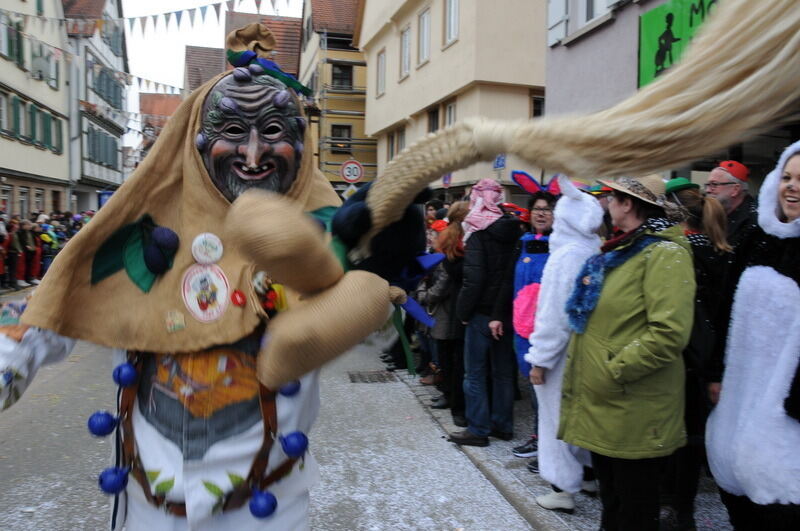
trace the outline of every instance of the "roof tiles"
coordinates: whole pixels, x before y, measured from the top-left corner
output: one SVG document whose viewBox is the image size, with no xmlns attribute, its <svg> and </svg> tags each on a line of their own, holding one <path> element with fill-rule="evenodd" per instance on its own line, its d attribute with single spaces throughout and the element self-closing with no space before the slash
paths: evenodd
<svg viewBox="0 0 800 531">
<path fill-rule="evenodd" d="M 317 32 L 325 31 L 352 35 L 354 30 L 357 16 L 357 8 L 358 0 L 312 0 L 312 22 L 313 30 Z"/>
</svg>

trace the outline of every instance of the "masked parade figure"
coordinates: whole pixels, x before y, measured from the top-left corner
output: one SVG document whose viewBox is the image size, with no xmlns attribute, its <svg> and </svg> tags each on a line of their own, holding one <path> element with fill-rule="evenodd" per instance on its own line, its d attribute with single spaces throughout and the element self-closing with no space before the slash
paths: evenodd
<svg viewBox="0 0 800 531">
<path fill-rule="evenodd" d="M 173 115 L 146 160 L 95 217 L 60 254 L 26 308 L 20 324 L 0 328 L 0 404 L 4 409 L 16 402 L 41 365 L 63 360 L 78 339 L 113 348 L 115 381 L 119 386 L 117 415 L 98 411 L 89 420 L 89 430 L 98 437 L 117 433 L 116 464 L 99 475 L 100 488 L 114 496 L 111 528 L 146 529 L 299 529 L 307 527 L 308 491 L 320 478 L 307 436 L 319 409 L 318 367 L 351 347 L 389 319 L 391 302 L 404 302 L 404 293 L 374 273 L 393 275 L 378 262 L 347 273 L 346 240 L 354 244 L 369 225 L 362 199 L 350 203 L 341 239 L 328 234 L 341 201 L 314 164 L 301 96 L 307 89 L 267 59 L 276 42 L 266 27 L 254 23 L 228 36 L 228 58 L 236 68 L 209 81 L 190 96 Z M 409 243 L 394 247 L 386 264 L 397 264 L 425 250 L 422 213 L 410 207 L 407 216 L 392 229 Z"/>
</svg>

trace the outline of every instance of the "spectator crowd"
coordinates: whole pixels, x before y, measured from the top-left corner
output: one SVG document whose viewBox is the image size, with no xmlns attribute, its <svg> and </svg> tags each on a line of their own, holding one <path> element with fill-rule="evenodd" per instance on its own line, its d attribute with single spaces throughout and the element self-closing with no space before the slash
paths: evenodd
<svg viewBox="0 0 800 531">
<path fill-rule="evenodd" d="M 552 484 L 552 492 L 534 499 L 543 509 L 574 512 L 577 491 L 598 495 L 602 504 L 601 530 L 695 529 L 694 502 L 703 470 L 711 472 L 734 529 L 800 530 L 800 339 L 798 334 L 800 293 L 800 141 L 786 149 L 774 170 L 765 177 L 758 200 L 750 195 L 750 169 L 736 160 L 721 161 L 702 186 L 685 179 L 651 175 L 583 183 L 558 175 L 546 187 L 520 171 L 513 178 L 531 196 L 525 208 L 502 202 L 503 188 L 491 178 L 477 182 L 464 200 L 448 205 L 435 200 L 426 204 L 429 251 L 445 255 L 412 295 L 437 321 L 430 329 L 407 317 L 405 332 L 412 337 L 422 384 L 437 386 L 441 393 L 431 407 L 451 410 L 453 423 L 462 428 L 448 438 L 457 445 L 488 446 L 492 439 L 513 439 L 513 401 L 528 392 L 519 382 L 529 382 L 532 411 L 530 440 L 512 450 L 517 457 L 530 459 L 528 469 Z M 408 366 L 400 342 L 382 356 L 391 370 Z M 665 505 L 672 519 L 659 519 Z"/>
<path fill-rule="evenodd" d="M 17 214 L 10 215 L 0 211 L 0 286 L 4 289 L 16 290 L 38 284 L 63 246 L 93 217 L 95 211 L 88 211 L 77 214 L 56 211 L 49 214 L 42 212 L 31 212 L 27 218 Z"/>
</svg>

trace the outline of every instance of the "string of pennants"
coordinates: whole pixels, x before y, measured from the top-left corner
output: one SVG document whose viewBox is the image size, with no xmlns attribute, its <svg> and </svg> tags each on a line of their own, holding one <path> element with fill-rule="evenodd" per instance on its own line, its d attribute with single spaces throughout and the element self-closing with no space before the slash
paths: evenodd
<svg viewBox="0 0 800 531">
<path fill-rule="evenodd" d="M 131 33 L 138 22 L 142 32 L 145 31 L 147 19 L 152 19 L 154 30 L 158 28 L 160 20 L 164 20 L 163 25 L 166 29 L 173 17 L 179 25 L 186 15 L 193 29 L 199 13 L 201 23 L 205 23 L 209 11 L 213 10 L 219 22 L 223 3 L 228 12 L 232 12 L 247 0 L 228 0 L 180 10 L 136 17 L 112 18 L 59 18 L 34 15 L 0 8 L 0 14 L 23 19 L 24 28 L 28 28 L 31 20 L 39 20 L 43 32 L 48 24 L 57 24 L 61 27 L 67 26 L 70 33 L 93 33 L 95 29 L 102 31 L 106 24 L 126 24 Z M 114 69 L 96 63 L 90 66 L 94 68 L 96 73 L 103 69 L 111 73 L 115 79 L 130 86 L 136 83 L 140 92 L 151 92 L 171 94 L 180 94 L 182 89 L 178 87 Z M 42 41 L 29 33 L 21 31 L 19 33 L 25 38 L 50 49 L 56 61 L 60 60 L 63 55 L 69 64 L 76 56 L 69 51 Z M 261 12 L 262 0 L 253 0 L 259 13 Z M 278 0 L 270 0 L 273 10 Z"/>
<path fill-rule="evenodd" d="M 23 18 L 26 26 L 30 19 L 37 19 L 42 25 L 42 29 L 47 24 L 55 23 L 62 27 L 69 23 L 70 31 L 83 33 L 92 31 L 96 28 L 100 30 L 109 22 L 116 24 L 125 23 L 131 33 L 138 22 L 143 32 L 148 18 L 152 20 L 154 29 L 158 27 L 158 21 L 164 19 L 166 28 L 174 17 L 179 27 L 183 17 L 187 15 L 193 28 L 197 17 L 199 13 L 201 22 L 205 22 L 209 10 L 214 10 L 218 21 L 220 16 L 222 5 L 226 4 L 226 11 L 231 12 L 240 7 L 246 0 L 226 0 L 228 1 L 211 3 L 197 7 L 136 17 L 110 18 L 70 17 L 66 18 L 48 17 L 4 9 L 0 9 L 0 13 L 4 13 L 8 15 L 14 15 L 18 18 Z M 261 12 L 262 0 L 254 0 L 257 12 Z M 277 0 L 269 0 L 274 10 Z"/>
</svg>

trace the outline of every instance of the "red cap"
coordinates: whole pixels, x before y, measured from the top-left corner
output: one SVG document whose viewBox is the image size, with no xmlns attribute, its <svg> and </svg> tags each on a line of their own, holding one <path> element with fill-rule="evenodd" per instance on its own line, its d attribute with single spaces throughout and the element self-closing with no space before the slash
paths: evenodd
<svg viewBox="0 0 800 531">
<path fill-rule="evenodd" d="M 431 225 L 431 227 L 434 231 L 439 232 L 443 231 L 448 225 L 447 221 L 441 220 L 435 220 Z"/>
<path fill-rule="evenodd" d="M 742 181 L 747 182 L 749 177 L 750 171 L 746 166 L 741 163 L 737 161 L 731 160 L 727 160 L 719 163 L 718 167 L 726 171 L 736 178 Z"/>
</svg>

